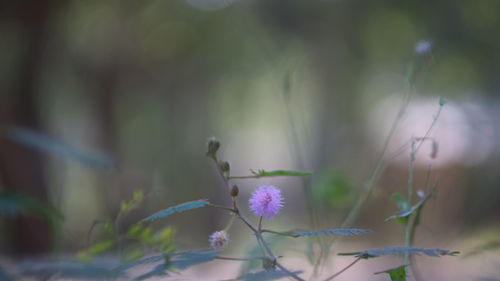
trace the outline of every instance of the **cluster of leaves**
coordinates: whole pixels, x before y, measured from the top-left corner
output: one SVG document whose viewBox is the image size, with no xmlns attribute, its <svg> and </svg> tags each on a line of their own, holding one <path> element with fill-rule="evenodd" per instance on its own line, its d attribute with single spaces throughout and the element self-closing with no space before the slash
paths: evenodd
<svg viewBox="0 0 500 281">
<path fill-rule="evenodd" d="M 452 251 L 444 249 L 436 248 L 425 248 L 410 246 L 393 246 L 380 249 L 372 249 L 355 252 L 345 253 L 339 253 L 339 255 L 344 256 L 353 256 L 365 259 L 373 258 L 378 257 L 384 255 L 394 255 L 415 254 L 417 255 L 422 254 L 433 257 L 448 256 L 454 256 L 460 253 L 457 251 Z"/>
<path fill-rule="evenodd" d="M 88 261 L 96 256 L 117 248 L 123 261 L 131 261 L 142 257 L 149 252 L 153 250 L 166 254 L 174 252 L 173 238 L 176 231 L 172 227 L 168 226 L 155 231 L 152 227 L 148 225 L 146 221 L 140 221 L 130 226 L 124 234 L 119 233 L 119 227 L 120 219 L 129 212 L 140 207 L 145 197 L 142 191 L 139 190 L 134 192 L 132 200 L 126 200 L 122 202 L 120 212 L 114 222 L 107 221 L 98 223 L 100 234 L 100 239 L 78 254 L 79 259 Z M 91 234 L 94 227 L 92 227 L 89 235 Z"/>
</svg>

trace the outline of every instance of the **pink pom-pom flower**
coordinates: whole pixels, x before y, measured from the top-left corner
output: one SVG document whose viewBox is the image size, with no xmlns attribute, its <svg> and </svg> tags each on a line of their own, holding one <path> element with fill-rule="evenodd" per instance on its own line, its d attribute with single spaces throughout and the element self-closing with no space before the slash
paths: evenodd
<svg viewBox="0 0 500 281">
<path fill-rule="evenodd" d="M 226 231 L 222 230 L 223 231 L 217 231 L 213 233 L 209 236 L 209 243 L 212 249 L 220 251 L 221 250 L 226 247 L 229 241 L 229 236 Z"/>
<path fill-rule="evenodd" d="M 275 216 L 280 210 L 283 206 L 283 198 L 279 189 L 274 186 L 270 185 L 261 185 L 254 191 L 249 201 L 250 209 L 258 216 L 262 216 L 266 218 L 271 218 Z"/>
</svg>

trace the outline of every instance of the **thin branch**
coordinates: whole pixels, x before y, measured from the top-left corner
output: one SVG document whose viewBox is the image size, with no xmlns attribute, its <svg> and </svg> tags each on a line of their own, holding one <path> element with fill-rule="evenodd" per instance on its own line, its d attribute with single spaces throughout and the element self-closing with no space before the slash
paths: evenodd
<svg viewBox="0 0 500 281">
<path fill-rule="evenodd" d="M 206 206 L 220 209 L 227 210 L 231 212 L 236 213 L 236 210 L 232 208 L 223 206 L 210 203 L 207 203 Z"/>
<path fill-rule="evenodd" d="M 238 261 L 247 261 L 258 260 L 262 260 L 266 258 L 262 257 L 246 258 L 230 257 L 220 256 L 216 256 L 215 259 L 221 260 Z"/>
<path fill-rule="evenodd" d="M 289 232 L 280 232 L 267 229 L 262 229 L 261 232 L 264 233 L 270 233 L 283 236 L 291 237 L 295 238 L 299 237 L 299 235 Z"/>
<path fill-rule="evenodd" d="M 422 138 L 423 139 L 429 138 L 428 137 L 431 131 L 434 127 L 441 113 L 442 109 L 444 105 L 445 104 L 441 104 L 440 103 L 439 108 L 435 116 L 434 117 L 432 122 L 428 129 Z M 424 142 L 420 142 L 417 146 L 415 150 L 415 154 L 418 152 L 423 143 Z"/>
<path fill-rule="evenodd" d="M 347 270 L 351 267 L 355 265 L 356 263 L 362 259 L 362 257 L 359 257 L 356 259 L 351 263 L 336 273 L 324 280 L 324 281 L 328 281 L 332 280 L 337 277 L 341 274 Z"/>
<path fill-rule="evenodd" d="M 278 262 L 275 262 L 276 266 L 277 267 L 288 274 L 290 277 L 298 281 L 305 281 L 305 279 L 303 279 L 294 273 L 289 270 Z"/>
</svg>

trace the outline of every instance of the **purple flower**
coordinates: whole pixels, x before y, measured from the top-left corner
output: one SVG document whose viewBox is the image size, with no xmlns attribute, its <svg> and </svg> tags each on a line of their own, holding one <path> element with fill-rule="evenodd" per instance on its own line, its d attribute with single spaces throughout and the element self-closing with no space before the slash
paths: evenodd
<svg viewBox="0 0 500 281">
<path fill-rule="evenodd" d="M 211 248 L 213 248 L 215 250 L 221 250 L 226 247 L 229 241 L 229 237 L 226 231 L 222 230 L 223 231 L 217 231 L 213 233 L 209 236 L 209 241 Z"/>
<path fill-rule="evenodd" d="M 279 189 L 271 185 L 260 185 L 253 193 L 249 201 L 250 209 L 258 216 L 262 216 L 266 218 L 271 218 L 275 216 L 279 211 L 283 205 L 283 198 Z"/>
</svg>

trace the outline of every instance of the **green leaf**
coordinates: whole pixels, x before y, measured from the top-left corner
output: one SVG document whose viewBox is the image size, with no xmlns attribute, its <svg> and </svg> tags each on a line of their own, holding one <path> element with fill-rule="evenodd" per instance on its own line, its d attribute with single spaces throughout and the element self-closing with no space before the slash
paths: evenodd
<svg viewBox="0 0 500 281">
<path fill-rule="evenodd" d="M 265 177 L 284 176 L 310 176 L 313 174 L 310 172 L 299 171 L 287 170 L 275 170 L 271 171 L 259 170 L 256 172 L 252 170 L 250 171 L 255 175 L 259 177 Z"/>
<path fill-rule="evenodd" d="M 37 150 L 55 154 L 72 159 L 86 165 L 101 169 L 112 169 L 114 166 L 112 159 L 106 154 L 90 151 L 86 151 L 68 144 L 56 139 L 29 129 L 18 127 L 10 127 L 7 132 L 7 137 L 14 141 Z"/>
<path fill-rule="evenodd" d="M 125 251 L 125 261 L 132 261 L 140 258 L 144 255 L 144 251 L 142 247 L 140 246 L 135 246 L 130 248 Z"/>
<path fill-rule="evenodd" d="M 372 231 L 368 229 L 350 228 L 331 228 L 331 229 L 316 231 L 292 231 L 292 232 L 295 236 L 296 237 L 309 237 L 313 236 L 332 235 L 338 235 L 347 236 L 358 235 L 362 234 L 371 233 Z"/>
<path fill-rule="evenodd" d="M 115 244 L 115 240 L 106 240 L 97 243 L 91 246 L 88 250 L 88 252 L 92 255 L 96 255 L 104 252 L 112 248 Z"/>
<path fill-rule="evenodd" d="M 407 277 L 406 273 L 406 269 L 407 265 L 403 265 L 392 269 L 390 269 L 380 272 L 374 273 L 376 274 L 380 274 L 385 273 L 390 275 L 391 281 L 406 281 L 406 277 Z"/>
<path fill-rule="evenodd" d="M 261 271 L 253 273 L 247 273 L 237 278 L 246 281 L 263 281 L 274 280 L 290 276 L 290 274 L 291 273 L 280 270 L 268 270 L 270 271 L 263 270 L 265 271 Z M 301 271 L 293 271 L 292 274 L 297 275 L 301 274 L 303 272 Z"/>
<path fill-rule="evenodd" d="M 436 248 L 425 248 L 410 246 L 393 246 L 380 249 L 373 249 L 356 252 L 344 253 L 340 253 L 337 255 L 346 256 L 353 256 L 360 257 L 365 259 L 377 257 L 383 255 L 395 255 L 414 254 L 418 255 L 422 254 L 433 257 L 448 256 L 455 256 L 460 253 L 457 251 L 452 251 L 444 249 Z"/>
<path fill-rule="evenodd" d="M 144 199 L 144 194 L 142 190 L 135 190 L 133 194 L 133 198 L 130 200 L 125 200 L 121 202 L 121 211 L 124 212 L 130 211 L 135 209 L 139 208 L 142 203 Z"/>
<path fill-rule="evenodd" d="M 85 261 L 90 261 L 95 257 L 93 256 L 98 255 L 112 248 L 116 243 L 115 239 L 106 239 L 108 240 L 101 241 L 96 243 L 92 245 L 87 249 L 80 252 L 77 256 L 80 260 Z"/>
<path fill-rule="evenodd" d="M 197 208 L 203 207 L 208 204 L 209 204 L 208 200 L 196 200 L 198 201 L 193 201 L 187 202 L 174 206 L 168 208 L 158 212 L 142 220 L 145 221 L 154 221 L 154 220 L 168 216 L 174 213 L 181 212 Z"/>
</svg>

